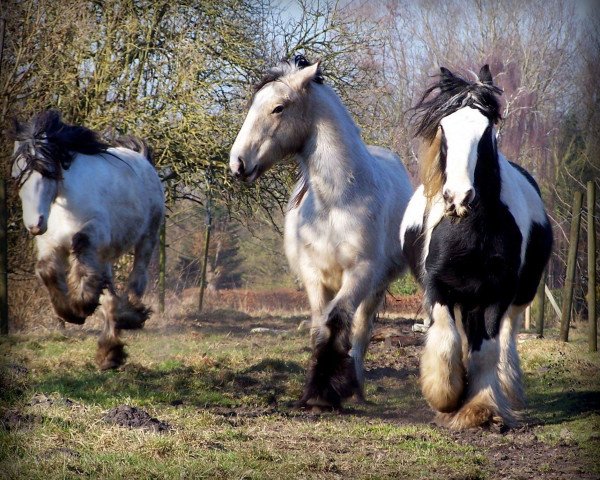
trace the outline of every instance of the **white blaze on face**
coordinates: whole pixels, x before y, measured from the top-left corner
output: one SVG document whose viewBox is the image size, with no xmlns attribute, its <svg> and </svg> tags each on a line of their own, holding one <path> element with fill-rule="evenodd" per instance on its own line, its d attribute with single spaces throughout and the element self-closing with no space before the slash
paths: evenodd
<svg viewBox="0 0 600 480">
<path fill-rule="evenodd" d="M 489 124 L 489 120 L 479 110 L 469 107 L 465 107 L 446 117 L 440 122 L 443 129 L 447 147 L 446 166 L 446 181 L 443 187 L 443 191 L 446 202 L 447 208 L 453 207 L 459 216 L 465 215 L 468 210 L 467 204 L 475 197 L 474 182 L 474 176 L 477 159 L 479 141 Z"/>
<path fill-rule="evenodd" d="M 57 193 L 57 181 L 49 178 L 45 178 L 42 174 L 36 171 L 25 173 L 25 182 L 20 186 L 19 195 L 22 205 L 22 209 L 23 221 L 25 226 L 32 235 L 39 235 L 44 233 L 47 229 L 47 224 L 51 205 Z M 18 177 L 24 165 L 24 161 L 19 159 L 14 163 L 12 174 L 14 178 Z"/>
</svg>

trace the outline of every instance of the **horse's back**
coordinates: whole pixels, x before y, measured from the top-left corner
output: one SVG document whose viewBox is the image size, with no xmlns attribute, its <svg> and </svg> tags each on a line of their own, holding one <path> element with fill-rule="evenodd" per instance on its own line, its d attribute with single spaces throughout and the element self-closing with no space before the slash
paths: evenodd
<svg viewBox="0 0 600 480">
<path fill-rule="evenodd" d="M 64 172 L 63 186 L 52 209 L 49 220 L 56 231 L 64 230 L 65 218 L 69 218 L 69 228 L 72 234 L 93 219 L 95 229 L 103 245 L 116 256 L 134 246 L 153 225 L 164 216 L 164 195 L 160 179 L 152 164 L 140 153 L 121 147 L 116 147 L 97 155 L 77 154 L 68 170 Z"/>
<path fill-rule="evenodd" d="M 390 150 L 382 147 L 372 145 L 368 145 L 367 150 L 374 160 L 377 166 L 374 172 L 376 176 L 377 183 L 381 186 L 388 182 L 395 195 L 403 201 L 403 209 L 405 208 L 412 194 L 413 190 L 408 173 L 403 163 L 399 157 Z"/>
<path fill-rule="evenodd" d="M 525 305 L 533 300 L 540 279 L 551 253 L 553 240 L 551 226 L 543 203 L 538 185 L 530 174 L 520 166 L 508 161 L 500 154 L 502 182 L 502 200 L 508 207 L 523 236 L 522 253 L 522 266 L 519 277 L 519 287 L 513 304 L 520 305 Z"/>
</svg>

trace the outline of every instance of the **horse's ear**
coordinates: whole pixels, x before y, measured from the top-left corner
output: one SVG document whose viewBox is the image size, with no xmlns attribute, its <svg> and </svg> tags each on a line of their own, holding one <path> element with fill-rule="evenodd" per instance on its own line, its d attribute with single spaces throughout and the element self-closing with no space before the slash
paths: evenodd
<svg viewBox="0 0 600 480">
<path fill-rule="evenodd" d="M 299 70 L 293 77 L 293 84 L 296 88 L 301 89 L 305 88 L 312 81 L 320 77 L 320 72 L 319 68 L 320 64 L 320 60 L 312 64 Z"/>
<path fill-rule="evenodd" d="M 488 64 L 485 64 L 481 69 L 478 76 L 479 81 L 484 84 L 493 85 L 493 80 L 491 72 Z"/>
<path fill-rule="evenodd" d="M 443 78 L 453 78 L 454 76 L 454 74 L 448 69 L 444 67 L 440 67 L 440 76 Z"/>
</svg>

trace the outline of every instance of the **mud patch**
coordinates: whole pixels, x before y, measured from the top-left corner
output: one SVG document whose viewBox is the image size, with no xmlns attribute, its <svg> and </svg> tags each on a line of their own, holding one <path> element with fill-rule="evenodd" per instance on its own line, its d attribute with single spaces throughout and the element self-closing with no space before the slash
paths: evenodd
<svg viewBox="0 0 600 480">
<path fill-rule="evenodd" d="M 534 429 L 527 425 L 520 428 L 511 430 L 503 434 L 478 429 L 449 433 L 457 443 L 479 447 L 487 452 L 486 456 L 491 466 L 490 471 L 498 473 L 492 474 L 491 478 L 506 480 L 533 480 L 552 479 L 559 480 L 576 479 L 584 480 L 598 479 L 596 475 L 585 472 L 590 470 L 583 464 L 578 447 L 562 442 L 556 445 L 547 444 L 539 440 Z"/>
<path fill-rule="evenodd" d="M 43 393 L 36 393 L 31 399 L 28 403 L 28 406 L 36 406 L 43 407 L 60 406 L 73 407 L 75 404 L 75 402 L 67 398 L 58 397 L 54 396 L 49 396 Z"/>
<path fill-rule="evenodd" d="M 167 423 L 152 417 L 146 412 L 136 407 L 132 407 L 127 405 L 121 405 L 107 412 L 103 418 L 105 422 L 127 428 L 138 428 L 150 431 L 162 433 L 171 429 L 171 426 Z"/>
<path fill-rule="evenodd" d="M 29 429 L 36 424 L 41 423 L 41 417 L 34 415 L 21 413 L 15 410 L 7 410 L 0 418 L 0 426 L 7 431 L 12 431 Z"/>
</svg>

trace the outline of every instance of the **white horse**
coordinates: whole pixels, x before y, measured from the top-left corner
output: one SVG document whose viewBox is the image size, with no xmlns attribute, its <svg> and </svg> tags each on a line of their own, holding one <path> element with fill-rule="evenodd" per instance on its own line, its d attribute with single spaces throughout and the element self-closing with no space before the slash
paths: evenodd
<svg viewBox="0 0 600 480">
<path fill-rule="evenodd" d="M 423 137 L 428 148 L 421 160 L 423 185 L 418 188 L 411 200 L 402 223 L 401 236 L 405 255 L 413 272 L 425 289 L 425 303 L 433 323 L 429 330 L 421 364 L 421 385 L 425 398 L 437 412 L 438 422 L 455 429 L 475 427 L 497 421 L 513 427 L 524 404 L 524 399 L 516 340 L 521 313 L 533 299 L 552 247 L 552 231 L 537 184 L 525 170 L 509 161 L 498 151 L 494 125 L 500 119 L 499 90 L 494 84 L 487 64 L 481 69 L 478 81 L 469 82 L 442 68 L 439 81 L 427 89 L 416 109 L 419 115 L 416 134 Z"/>
<path fill-rule="evenodd" d="M 333 89 L 324 84 L 318 63 L 311 64 L 300 54 L 291 62 L 284 61 L 269 71 L 257 87 L 247 116 L 231 150 L 230 167 L 235 177 L 251 183 L 272 165 L 293 154 L 300 167 L 301 177 L 290 200 L 285 220 L 285 251 L 291 268 L 302 280 L 308 295 L 312 316 L 311 335 L 313 350 L 308 376 L 301 404 L 316 407 L 339 407 L 342 400 L 355 393 L 363 399 L 363 362 L 369 341 L 373 320 L 389 283 L 403 272 L 405 265 L 398 236 L 398 229 L 412 190 L 407 172 L 399 158 L 383 148 L 367 147 L 361 139 L 359 130 Z"/>
<path fill-rule="evenodd" d="M 29 123 L 21 124 L 15 121 L 12 175 L 18 183 L 24 223 L 29 232 L 36 236 L 37 256 L 36 272 L 47 288 L 56 313 L 67 322 L 81 324 L 94 312 L 102 297 L 104 327 L 99 341 L 96 359 L 100 369 L 116 368 L 127 358 L 119 334 L 121 329 L 141 328 L 151 312 L 140 302 L 147 283 L 147 269 L 164 215 L 164 196 L 161 183 L 152 163 L 148 150 L 142 142 L 131 137 L 116 142 L 118 146 L 111 148 L 89 129 L 63 123 L 57 111 L 47 111 L 36 115 Z M 133 249 L 135 254 L 133 268 L 129 277 L 126 295 L 118 297 L 112 279 L 112 262 Z"/>
</svg>

